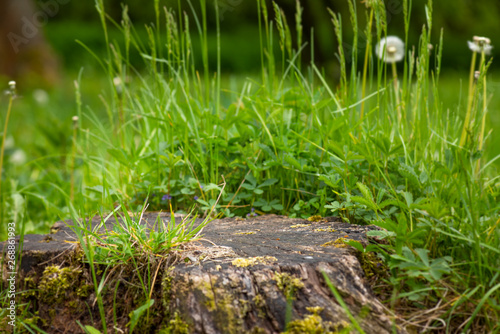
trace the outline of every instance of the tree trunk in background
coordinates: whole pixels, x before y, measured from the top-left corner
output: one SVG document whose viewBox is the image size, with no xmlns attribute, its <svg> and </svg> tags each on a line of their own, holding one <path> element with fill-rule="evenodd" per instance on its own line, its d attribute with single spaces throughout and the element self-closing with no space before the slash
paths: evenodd
<svg viewBox="0 0 500 334">
<path fill-rule="evenodd" d="M 0 0 L 0 76 L 5 76 L 10 80 L 17 80 L 19 88 L 28 87 L 53 86 L 59 79 L 59 64 L 53 51 L 46 41 L 42 30 L 50 18 L 57 14 L 59 5 L 56 1 L 46 2 L 42 9 L 37 10 L 32 0 Z"/>
</svg>

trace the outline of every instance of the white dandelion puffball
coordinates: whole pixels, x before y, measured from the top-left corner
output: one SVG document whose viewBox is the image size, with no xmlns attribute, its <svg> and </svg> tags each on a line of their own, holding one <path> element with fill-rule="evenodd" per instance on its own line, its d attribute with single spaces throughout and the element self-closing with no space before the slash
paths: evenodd
<svg viewBox="0 0 500 334">
<path fill-rule="evenodd" d="M 382 38 L 376 46 L 375 50 L 377 57 L 383 60 L 388 63 L 392 63 L 401 61 L 404 57 L 405 51 L 405 46 L 403 41 L 399 37 L 395 36 L 387 36 L 387 38 Z"/>
<path fill-rule="evenodd" d="M 483 51 L 486 55 L 490 55 L 493 47 L 491 44 L 491 40 L 489 38 L 485 37 L 474 36 L 472 43 L 471 41 L 467 41 L 469 49 L 473 52 L 478 53 L 482 53 Z"/>
<path fill-rule="evenodd" d="M 27 160 L 26 154 L 23 150 L 19 149 L 16 149 L 12 154 L 9 159 L 9 162 L 14 165 L 19 166 L 24 164 Z"/>
<path fill-rule="evenodd" d="M 41 89 L 35 89 L 32 94 L 33 95 L 33 99 L 39 104 L 42 105 L 46 105 L 49 101 L 49 95 L 45 90 Z"/>
</svg>

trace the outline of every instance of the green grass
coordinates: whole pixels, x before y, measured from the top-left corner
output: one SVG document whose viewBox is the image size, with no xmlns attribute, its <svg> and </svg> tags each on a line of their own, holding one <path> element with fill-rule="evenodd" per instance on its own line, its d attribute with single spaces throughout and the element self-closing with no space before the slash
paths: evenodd
<svg viewBox="0 0 500 334">
<path fill-rule="evenodd" d="M 44 118 L 28 119 L 15 112 L 31 105 L 26 101 L 14 101 L 10 131 L 28 153 L 34 141 L 41 154 L 29 154 L 34 160 L 22 166 L 6 165 L 2 177 L 2 222 L 15 218 L 31 231 L 58 218 L 83 217 L 95 212 L 112 212 L 117 202 L 130 211 L 141 211 L 147 198 L 150 210 L 190 212 L 194 202 L 200 215 L 242 216 L 277 212 L 296 217 L 336 215 L 354 224 L 374 224 L 386 229 L 376 235 L 387 240 L 389 245 L 371 246 L 390 269 L 389 288 L 381 292 L 395 311 L 403 304 L 413 310 L 443 305 L 433 313 L 451 327 L 481 331 L 499 331 L 498 281 L 500 273 L 499 196 L 500 187 L 498 149 L 498 102 L 484 61 L 480 78 L 470 91 L 467 73 L 460 80 L 440 72 L 440 57 L 443 40 L 431 41 L 431 3 L 427 7 L 430 16 L 418 41 L 405 41 L 417 47 L 396 68 L 398 84 L 393 81 L 393 69 L 373 54 L 376 42 L 386 34 L 384 11 L 378 2 L 367 9 L 350 2 L 351 18 L 332 13 L 332 32 L 343 45 L 357 45 L 367 29 L 356 26 L 357 16 L 373 15 L 369 52 L 338 49 L 340 79 L 313 64 L 300 64 L 301 53 L 310 52 L 310 46 L 291 39 L 293 28 L 306 39 L 299 20 L 281 14 L 279 7 L 262 7 L 260 21 L 261 78 L 230 77 L 220 72 L 221 56 L 217 53 L 214 66 L 208 55 L 209 43 L 204 12 L 190 21 L 173 13 L 179 8 L 157 13 L 161 29 L 146 27 L 147 39 L 139 37 L 125 15 L 121 25 L 106 19 L 102 7 L 100 12 L 105 32 L 111 24 L 122 30 L 124 39 L 119 43 L 110 38 L 107 59 L 96 59 L 104 76 L 101 85 L 86 86 L 85 71 L 78 81 L 76 105 L 69 116 L 64 108 L 43 108 Z M 199 36 L 202 66 L 196 67 L 190 26 Z M 22 126 L 39 128 L 32 141 L 23 143 Z M 469 95 L 471 99 L 471 123 L 466 126 L 465 142 L 461 143 Z M 344 27 L 354 26 L 354 41 L 342 40 Z M 142 57 L 144 70 L 139 71 L 130 64 L 130 58 Z M 79 116 L 74 135 L 70 117 Z M 90 103 L 87 90 L 96 87 Z M 429 318 L 413 320 L 417 324 L 425 324 Z M 435 46 L 431 53 L 427 46 L 430 42 Z M 440 325 L 437 319 L 429 325 Z"/>
</svg>

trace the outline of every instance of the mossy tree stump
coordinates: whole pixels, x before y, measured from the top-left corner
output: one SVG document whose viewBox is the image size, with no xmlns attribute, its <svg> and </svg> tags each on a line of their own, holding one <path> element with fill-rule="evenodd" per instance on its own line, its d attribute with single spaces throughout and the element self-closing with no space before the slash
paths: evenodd
<svg viewBox="0 0 500 334">
<path fill-rule="evenodd" d="M 97 265 L 97 281 L 105 280 L 102 296 L 108 333 L 130 332 L 130 315 L 149 299 L 154 299 L 154 304 L 141 315 L 134 332 L 141 333 L 279 333 L 313 333 L 356 332 L 346 310 L 339 304 L 325 281 L 325 275 L 336 289 L 352 315 L 366 333 L 391 333 L 396 328 L 392 319 L 372 291 L 354 251 L 342 242 L 347 239 L 366 242 L 366 231 L 372 227 L 355 226 L 329 219 L 312 222 L 305 220 L 271 215 L 242 220 L 235 218 L 212 221 L 203 231 L 203 238 L 165 257 L 157 258 L 151 256 L 137 259 L 137 265 L 123 264 L 112 266 Z M 68 223 L 58 222 L 50 235 L 30 235 L 25 237 L 23 255 L 17 286 L 19 291 L 24 290 L 17 300 L 18 305 L 25 304 L 30 314 L 28 321 L 49 332 L 82 333 L 76 321 L 102 330 L 101 318 L 89 266 Z M 143 223 L 151 224 L 159 214 L 149 213 L 143 216 Z M 105 223 L 109 230 L 117 222 L 111 219 Z M 170 216 L 162 213 L 161 219 L 168 220 Z M 101 219 L 95 218 L 92 225 L 98 224 Z M 0 328 L 6 324 L 0 322 Z"/>
</svg>

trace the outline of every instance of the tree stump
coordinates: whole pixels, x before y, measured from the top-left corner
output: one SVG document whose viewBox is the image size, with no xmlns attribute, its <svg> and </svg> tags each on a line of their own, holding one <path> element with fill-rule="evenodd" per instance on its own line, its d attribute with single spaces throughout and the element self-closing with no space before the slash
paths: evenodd
<svg viewBox="0 0 500 334">
<path fill-rule="evenodd" d="M 313 222 L 273 215 L 267 215 L 248 219 L 227 218 L 210 222 L 203 230 L 203 237 L 162 261 L 151 261 L 150 274 L 145 274 L 148 260 L 143 260 L 135 267 L 106 268 L 100 265 L 97 281 L 105 280 L 102 296 L 108 333 L 128 332 L 131 312 L 138 309 L 146 300 L 143 289 L 138 288 L 138 275 L 144 278 L 154 305 L 142 316 L 135 329 L 137 333 L 218 333 L 301 333 L 355 333 L 357 324 L 367 333 L 403 333 L 371 290 L 356 254 L 343 241 L 348 239 L 366 242 L 366 231 L 375 227 L 352 225 L 328 218 Z M 37 325 L 49 332 L 81 333 L 76 321 L 102 329 L 94 288 L 88 266 L 77 243 L 69 221 L 56 223 L 50 235 L 29 235 L 25 237 L 22 262 L 18 275 L 18 291 L 29 289 L 37 292 L 22 296 L 22 301 L 31 301 L 30 312 L 38 312 Z M 60 289 L 47 292 L 50 280 L 63 278 Z M 146 213 L 141 223 L 152 225 L 159 214 Z M 339 293 L 343 307 L 329 288 L 325 276 Z M 111 230 L 116 221 L 110 218 L 101 228 Z M 160 219 L 168 222 L 170 215 L 162 213 Z M 94 227 L 101 222 L 100 218 L 94 218 L 91 223 Z"/>
</svg>

